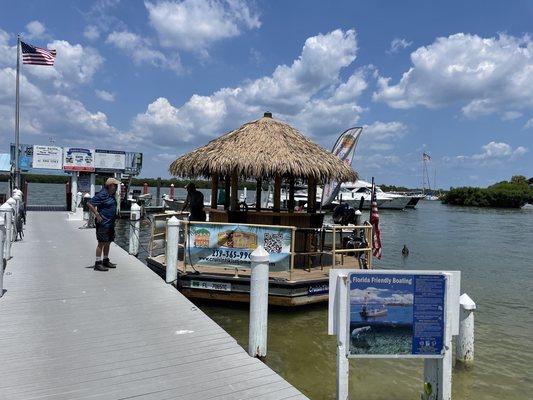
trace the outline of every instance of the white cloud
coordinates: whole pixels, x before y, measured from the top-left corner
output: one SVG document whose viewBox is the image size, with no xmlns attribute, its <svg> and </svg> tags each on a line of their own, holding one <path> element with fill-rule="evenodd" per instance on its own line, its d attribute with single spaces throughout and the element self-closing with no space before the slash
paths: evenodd
<svg viewBox="0 0 533 400">
<path fill-rule="evenodd" d="M 84 35 L 87 39 L 91 40 L 95 40 L 99 38 L 100 36 L 100 31 L 98 27 L 94 25 L 89 25 L 85 27 L 84 31 Z"/>
<path fill-rule="evenodd" d="M 101 143 L 113 143 L 118 131 L 109 125 L 106 115 L 100 111 L 94 112 L 89 111 L 81 102 L 73 98 L 60 94 L 43 93 L 40 88 L 30 82 L 26 76 L 21 75 L 21 103 L 22 115 L 20 120 L 21 124 L 20 132 L 25 142 L 34 143 L 44 143 L 49 136 L 57 137 L 59 143 L 72 144 L 93 144 L 97 141 Z M 13 111 L 14 97 L 13 84 L 16 72 L 11 68 L 1 68 L 0 73 L 0 136 L 5 146 L 9 141 L 14 123 L 14 115 Z"/>
<path fill-rule="evenodd" d="M 403 136 L 407 129 L 406 125 L 398 121 L 384 122 L 380 121 L 376 121 L 369 125 L 365 125 L 363 131 L 363 135 L 372 139 L 373 140 L 382 140 L 395 139 Z"/>
<path fill-rule="evenodd" d="M 533 41 L 529 36 L 519 37 L 504 34 L 491 38 L 485 38 L 475 35 L 460 33 L 439 38 L 429 46 L 421 47 L 411 53 L 412 66 L 402 76 L 398 83 L 393 84 L 391 78 L 378 77 L 378 89 L 373 95 L 374 101 L 382 101 L 395 108 L 410 108 L 421 105 L 430 108 L 438 108 L 456 103 L 463 104 L 462 111 L 466 117 L 475 117 L 495 112 L 515 111 L 533 108 L 533 91 L 525 89 L 533 87 Z"/>
<path fill-rule="evenodd" d="M 72 44 L 64 40 L 52 40 L 45 47 L 56 50 L 57 54 L 54 66 L 46 66 L 24 65 L 22 70 L 23 74 L 27 74 L 40 79 L 45 83 L 52 82 L 56 88 L 69 88 L 76 85 L 89 83 L 93 77 L 103 64 L 104 60 L 96 49 L 78 44 Z M 16 41 L 11 46 L 9 43 L 10 36 L 4 31 L 0 29 L 0 67 L 5 66 L 11 67 L 15 66 L 16 60 Z"/>
<path fill-rule="evenodd" d="M 180 2 L 176 1 L 160 1 L 153 3 L 146 1 L 145 5 L 148 11 L 150 23 L 157 32 L 162 46 L 169 47 L 207 54 L 207 48 L 214 42 L 240 35 L 243 29 L 251 29 L 260 27 L 259 17 L 254 13 L 244 1 L 238 0 L 185 0 Z"/>
<path fill-rule="evenodd" d="M 403 38 L 394 38 L 391 42 L 390 47 L 388 51 L 390 54 L 399 52 L 400 51 L 411 46 L 413 42 L 407 40 Z"/>
<path fill-rule="evenodd" d="M 172 70 L 178 73 L 182 72 L 182 67 L 178 55 L 167 56 L 161 52 L 152 48 L 150 41 L 134 33 L 127 31 L 113 31 L 107 37 L 106 42 L 122 50 L 132 58 L 135 64 L 140 65 L 146 63 L 158 67 Z"/>
<path fill-rule="evenodd" d="M 63 87 L 67 88 L 79 84 L 86 84 L 90 82 L 95 74 L 103 64 L 104 60 L 96 49 L 89 47 L 85 47 L 80 44 L 72 44 L 64 40 L 55 40 L 47 44 L 47 48 L 57 50 L 57 55 L 53 67 L 32 66 L 30 65 L 25 66 L 25 71 L 36 77 L 47 81 L 52 80 L 56 87 Z"/>
<path fill-rule="evenodd" d="M 522 145 L 515 148 L 508 144 L 503 142 L 499 142 L 491 141 L 481 147 L 482 151 L 481 153 L 474 154 L 470 156 L 462 155 L 456 156 L 455 160 L 462 163 L 469 162 L 485 164 L 490 163 L 497 163 L 513 161 L 527 153 L 528 149 Z"/>
<path fill-rule="evenodd" d="M 365 79 L 366 69 L 358 69 L 344 81 L 340 79 L 340 72 L 355 60 L 358 47 L 354 30 L 345 31 L 337 30 L 326 34 L 321 34 L 307 39 L 300 55 L 291 65 L 281 65 L 276 68 L 272 75 L 245 82 L 238 87 L 221 89 L 208 96 L 193 95 L 186 103 L 179 107 L 171 104 L 166 98 L 160 98 L 150 104 L 145 112 L 138 115 L 133 121 L 131 130 L 132 140 L 139 140 L 140 135 L 147 141 L 162 147 L 172 147 L 181 142 L 191 142 L 204 143 L 206 138 L 214 136 L 234 128 L 254 117 L 260 118 L 264 111 L 271 110 L 275 117 L 293 124 L 304 133 L 315 137 L 320 141 L 328 135 L 336 135 L 356 122 L 363 110 L 355 101 L 367 86 Z"/>
<path fill-rule="evenodd" d="M 44 34 L 46 30 L 45 25 L 39 21 L 35 20 L 30 22 L 25 26 L 28 31 L 24 36 L 29 39 L 34 39 L 43 37 Z"/>
<path fill-rule="evenodd" d="M 502 118 L 502 120 L 507 121 L 516 120 L 514 119 L 520 118 L 523 114 L 520 112 L 512 110 L 511 110 L 503 113 Z"/>
<path fill-rule="evenodd" d="M 100 90 L 96 89 L 95 92 L 96 96 L 100 98 L 100 99 L 108 102 L 112 102 L 115 101 L 115 94 L 104 90 Z"/>
<path fill-rule="evenodd" d="M 525 123 L 524 128 L 525 129 L 533 128 L 533 118 L 531 118 Z"/>
</svg>

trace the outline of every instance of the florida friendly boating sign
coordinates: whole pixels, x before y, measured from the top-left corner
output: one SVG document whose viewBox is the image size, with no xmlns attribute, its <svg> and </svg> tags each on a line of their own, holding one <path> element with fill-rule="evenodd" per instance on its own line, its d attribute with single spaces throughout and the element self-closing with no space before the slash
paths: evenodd
<svg viewBox="0 0 533 400">
<path fill-rule="evenodd" d="M 348 357 L 378 357 L 397 356 L 442 357 L 444 353 L 446 286 L 446 275 L 441 273 L 432 274 L 376 273 L 349 273 L 349 342 Z"/>
</svg>

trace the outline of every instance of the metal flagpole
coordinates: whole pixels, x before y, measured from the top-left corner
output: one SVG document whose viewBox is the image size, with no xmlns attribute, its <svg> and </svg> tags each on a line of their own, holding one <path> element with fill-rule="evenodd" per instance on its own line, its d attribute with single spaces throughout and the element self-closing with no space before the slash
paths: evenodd
<svg viewBox="0 0 533 400">
<path fill-rule="evenodd" d="M 19 83 L 20 61 L 20 42 L 21 44 L 20 33 L 17 37 L 17 55 L 16 78 L 16 98 L 15 121 L 15 184 L 20 190 L 20 179 L 19 156 L 19 105 L 20 101 L 19 96 Z"/>
</svg>

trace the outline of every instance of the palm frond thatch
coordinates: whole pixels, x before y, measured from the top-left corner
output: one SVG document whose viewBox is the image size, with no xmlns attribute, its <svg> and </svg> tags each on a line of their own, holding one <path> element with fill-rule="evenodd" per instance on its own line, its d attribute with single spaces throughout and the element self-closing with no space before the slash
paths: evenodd
<svg viewBox="0 0 533 400">
<path fill-rule="evenodd" d="M 278 174 L 282 176 L 292 175 L 296 178 L 306 179 L 311 177 L 321 181 L 329 180 L 352 181 L 357 179 L 357 175 L 350 166 L 345 165 L 339 158 L 307 138 L 294 128 L 267 115 L 258 120 L 247 123 L 197 149 L 178 158 L 170 165 L 169 170 L 172 175 L 186 177 L 220 175 L 230 175 L 236 170 L 241 177 L 267 178 Z"/>
</svg>

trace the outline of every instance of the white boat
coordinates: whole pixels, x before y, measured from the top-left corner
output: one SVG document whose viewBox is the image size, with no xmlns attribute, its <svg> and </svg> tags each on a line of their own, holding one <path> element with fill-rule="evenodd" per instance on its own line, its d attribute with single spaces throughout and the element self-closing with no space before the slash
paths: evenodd
<svg viewBox="0 0 533 400">
<path fill-rule="evenodd" d="M 358 208 L 362 196 L 364 200 L 363 205 L 363 209 L 370 209 L 371 205 L 371 196 L 372 184 L 366 181 L 360 180 L 353 182 L 347 182 L 342 184 L 338 197 L 338 201 L 347 203 L 351 207 Z M 384 192 L 376 185 L 376 199 L 379 209 L 390 209 L 401 210 L 405 209 L 412 200 L 412 196 L 408 196 Z"/>
</svg>

